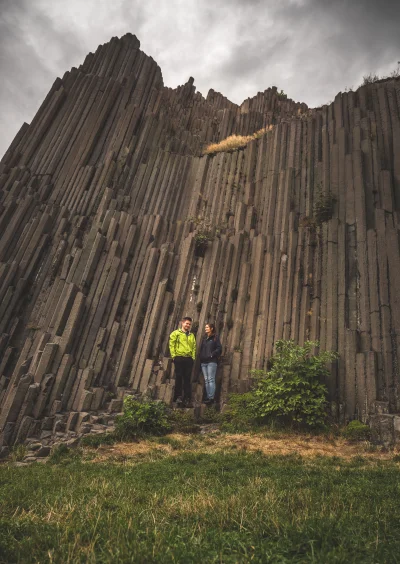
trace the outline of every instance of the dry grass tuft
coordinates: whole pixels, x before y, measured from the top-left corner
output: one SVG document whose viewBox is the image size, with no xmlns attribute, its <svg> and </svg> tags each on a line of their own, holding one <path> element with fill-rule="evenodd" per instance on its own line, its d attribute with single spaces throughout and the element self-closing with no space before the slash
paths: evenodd
<svg viewBox="0 0 400 564">
<path fill-rule="evenodd" d="M 204 154 L 213 154 L 219 152 L 233 151 L 244 147 L 251 141 L 259 138 L 269 131 L 273 129 L 273 125 L 269 125 L 259 130 L 253 134 L 246 136 L 236 135 L 232 135 L 223 140 L 218 143 L 213 143 L 207 146 L 203 153 Z"/>
<path fill-rule="evenodd" d="M 342 438 L 336 438 L 329 440 L 324 436 L 281 434 L 276 437 L 267 437 L 256 434 L 221 434 L 217 433 L 206 436 L 193 437 L 176 433 L 168 436 L 172 444 L 156 444 L 150 440 L 145 440 L 139 443 L 121 443 L 110 446 L 105 445 L 97 449 L 94 462 L 135 462 L 144 458 L 153 459 L 179 455 L 182 451 L 191 452 L 200 452 L 210 454 L 231 451 L 261 452 L 265 455 L 299 455 L 306 458 L 321 457 L 339 457 L 348 460 L 358 456 L 362 456 L 370 461 L 379 460 L 390 460 L 396 453 L 377 451 L 369 452 L 364 443 L 352 443 Z"/>
</svg>

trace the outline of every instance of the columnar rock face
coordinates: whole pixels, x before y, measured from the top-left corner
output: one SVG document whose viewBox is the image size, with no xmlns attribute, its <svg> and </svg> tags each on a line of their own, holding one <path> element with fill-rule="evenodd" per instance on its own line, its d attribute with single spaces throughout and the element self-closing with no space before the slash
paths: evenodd
<svg viewBox="0 0 400 564">
<path fill-rule="evenodd" d="M 194 91 L 193 78 L 177 89 L 164 88 L 160 67 L 140 50 L 139 40 L 130 34 L 99 47 L 95 54 L 89 54 L 82 66 L 57 79 L 31 124 L 24 124 L 0 163 L 0 429 L 5 445 L 86 419 L 85 413 L 118 405 L 125 392 L 147 392 L 170 403 L 175 380 L 168 354 L 168 336 L 183 314 L 192 315 L 200 329 L 207 320 L 215 321 L 224 346 L 224 360 L 219 371 L 219 400 L 224 402 L 230 390 L 247 390 L 251 368 L 265 368 L 278 339 L 319 340 L 321 348 L 340 352 L 340 360 L 332 366 L 328 383 L 333 414 L 343 421 L 356 417 L 366 420 L 377 410 L 400 412 L 398 359 L 400 355 L 400 265 L 399 242 L 400 181 L 400 81 L 393 79 L 337 96 L 331 105 L 310 111 L 306 105 L 283 99 L 273 87 L 238 106 L 211 90 L 206 99 Z M 240 150 L 202 156 L 203 147 L 233 134 L 248 135 L 270 124 L 272 129 Z M 195 369 L 194 398 L 200 400 L 203 388 Z"/>
</svg>

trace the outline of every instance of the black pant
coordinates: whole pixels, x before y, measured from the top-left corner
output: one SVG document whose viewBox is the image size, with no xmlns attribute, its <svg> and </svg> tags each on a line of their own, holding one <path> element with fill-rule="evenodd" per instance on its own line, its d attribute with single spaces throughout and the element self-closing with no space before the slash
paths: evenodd
<svg viewBox="0 0 400 564">
<path fill-rule="evenodd" d="M 186 357 L 178 356 L 174 358 L 175 372 L 175 391 L 174 398 L 175 400 L 179 397 L 186 400 L 191 400 L 191 377 L 193 366 L 193 359 L 190 357 Z"/>
</svg>

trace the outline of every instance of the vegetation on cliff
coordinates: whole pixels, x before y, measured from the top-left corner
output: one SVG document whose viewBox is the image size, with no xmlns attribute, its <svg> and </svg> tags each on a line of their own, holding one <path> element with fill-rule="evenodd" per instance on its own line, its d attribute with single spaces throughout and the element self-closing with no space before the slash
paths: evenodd
<svg viewBox="0 0 400 564">
<path fill-rule="evenodd" d="M 204 149 L 203 154 L 212 154 L 220 152 L 234 151 L 244 147 L 250 142 L 263 136 L 264 134 L 273 129 L 273 125 L 269 125 L 255 132 L 254 134 L 245 136 L 239 135 L 232 135 L 221 141 L 217 143 L 210 144 Z"/>
</svg>

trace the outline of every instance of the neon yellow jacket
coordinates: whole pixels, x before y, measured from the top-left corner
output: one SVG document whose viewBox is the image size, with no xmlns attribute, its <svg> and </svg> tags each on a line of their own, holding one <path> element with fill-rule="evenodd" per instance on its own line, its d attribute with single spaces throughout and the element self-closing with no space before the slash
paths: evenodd
<svg viewBox="0 0 400 564">
<path fill-rule="evenodd" d="M 186 334 L 182 329 L 177 329 L 170 334 L 169 342 L 169 346 L 171 357 L 174 358 L 177 356 L 192 357 L 195 361 L 196 353 L 196 341 L 195 337 L 193 333 Z"/>
</svg>

